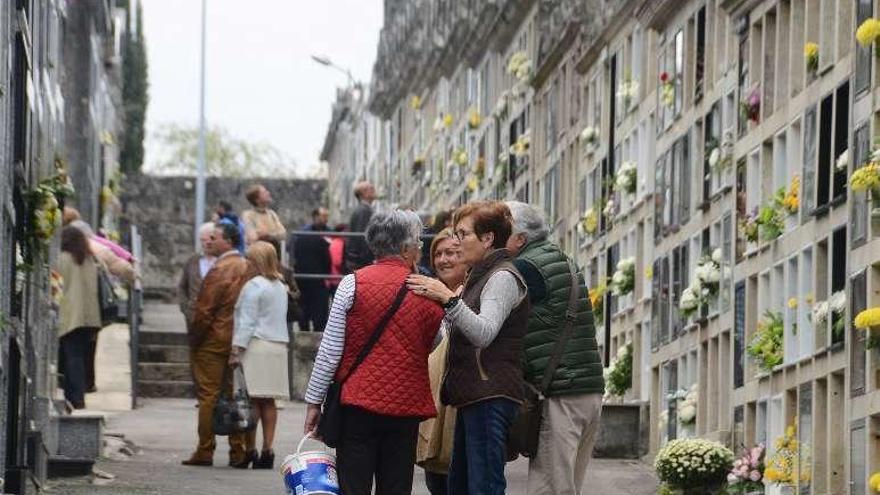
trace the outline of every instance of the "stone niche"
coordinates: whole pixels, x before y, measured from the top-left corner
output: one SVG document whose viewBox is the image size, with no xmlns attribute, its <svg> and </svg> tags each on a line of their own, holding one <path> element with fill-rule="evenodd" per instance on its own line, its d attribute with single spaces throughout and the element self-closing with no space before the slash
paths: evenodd
<svg viewBox="0 0 880 495">
<path fill-rule="evenodd" d="M 126 177 L 123 186 L 122 199 L 125 223 L 137 226 L 143 238 L 142 280 L 145 290 L 150 293 L 170 294 L 176 289 L 181 268 L 194 251 L 195 177 L 135 175 Z M 310 222 L 310 211 L 325 203 L 326 179 L 271 179 L 217 178 L 213 177 L 206 180 L 206 214 L 210 215 L 219 200 L 229 201 L 239 214 L 250 206 L 245 199 L 245 192 L 251 184 L 258 183 L 265 185 L 271 191 L 274 201 L 273 207 L 288 230 L 295 230 Z"/>
</svg>

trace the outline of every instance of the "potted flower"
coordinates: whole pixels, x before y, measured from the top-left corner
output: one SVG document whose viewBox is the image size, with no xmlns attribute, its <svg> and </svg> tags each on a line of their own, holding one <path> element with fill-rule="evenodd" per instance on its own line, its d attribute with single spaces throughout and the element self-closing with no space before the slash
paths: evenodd
<svg viewBox="0 0 880 495">
<path fill-rule="evenodd" d="M 782 187 L 775 193 L 776 206 L 783 211 L 791 215 L 797 215 L 799 208 L 799 197 L 800 181 L 799 176 L 796 175 L 791 178 L 791 183 L 788 189 Z"/>
<path fill-rule="evenodd" d="M 869 486 L 873 493 L 880 493 L 880 472 L 875 472 L 870 476 L 869 481 Z"/>
<path fill-rule="evenodd" d="M 476 108 L 472 108 L 469 113 L 468 123 L 470 130 L 475 130 L 479 128 L 482 122 L 482 118 L 480 113 Z"/>
<path fill-rule="evenodd" d="M 749 449 L 745 449 L 740 457 L 734 461 L 733 467 L 727 476 L 727 480 L 728 486 L 726 491 L 730 494 L 739 494 L 743 495 L 752 494 L 764 494 L 763 474 L 765 469 L 764 457 L 765 455 L 765 448 L 762 443 Z"/>
<path fill-rule="evenodd" d="M 719 443 L 698 438 L 672 440 L 659 451 L 654 462 L 654 467 L 659 478 L 667 492 L 686 494 L 716 493 L 723 485 L 734 462 L 734 453 Z"/>
<path fill-rule="evenodd" d="M 619 348 L 615 358 L 612 358 L 611 362 L 605 372 L 606 392 L 612 396 L 623 396 L 627 390 L 632 387 L 633 358 L 632 349 L 632 344 L 629 343 Z"/>
<path fill-rule="evenodd" d="M 766 481 L 781 486 L 795 486 L 797 482 L 797 474 L 799 458 L 798 451 L 797 431 L 796 426 L 793 424 L 786 428 L 784 435 L 776 439 L 775 444 L 776 448 L 775 452 L 766 459 L 763 476 Z"/>
<path fill-rule="evenodd" d="M 633 100 L 638 96 L 639 86 L 638 81 L 627 78 L 618 85 L 617 97 L 621 99 L 624 110 L 629 109 Z"/>
<path fill-rule="evenodd" d="M 420 110 L 422 107 L 422 100 L 420 96 L 418 95 L 413 95 L 410 99 L 410 105 L 411 109 L 416 110 Z"/>
<path fill-rule="evenodd" d="M 453 154 L 453 160 L 456 164 L 460 166 L 464 166 L 468 164 L 468 155 L 465 149 L 459 148 Z"/>
<path fill-rule="evenodd" d="M 596 232 L 598 225 L 598 215 L 594 207 L 589 207 L 584 213 L 577 225 L 578 231 L 583 234 L 588 234 L 592 235 Z"/>
<path fill-rule="evenodd" d="M 715 248 L 710 255 L 701 257 L 694 270 L 694 281 L 682 291 L 679 303 L 679 308 L 685 318 L 690 318 L 701 306 L 708 305 L 718 294 L 722 272 L 721 264 L 723 260 L 723 254 L 721 248 Z"/>
<path fill-rule="evenodd" d="M 614 200 L 609 198 L 605 204 L 602 212 L 604 216 L 608 219 L 610 219 L 614 216 L 615 212 L 615 204 Z"/>
<path fill-rule="evenodd" d="M 847 149 L 842 152 L 837 158 L 835 165 L 835 171 L 840 173 L 844 173 L 848 170 L 849 164 L 849 150 Z"/>
<path fill-rule="evenodd" d="M 604 296 L 607 290 L 607 286 L 604 281 L 599 283 L 596 287 L 589 289 L 588 294 L 594 317 L 595 323 L 600 326 L 603 324 L 604 314 Z"/>
<path fill-rule="evenodd" d="M 749 94 L 749 95 L 740 102 L 740 109 L 743 116 L 754 123 L 758 123 L 760 116 L 760 112 L 761 94 L 759 86 L 755 86 Z"/>
<path fill-rule="evenodd" d="M 507 72 L 519 81 L 525 83 L 531 78 L 532 63 L 525 51 L 518 51 L 511 56 L 508 63 Z"/>
<path fill-rule="evenodd" d="M 530 133 L 528 129 L 524 134 L 520 135 L 510 149 L 510 153 L 519 158 L 527 155 L 530 147 Z"/>
<path fill-rule="evenodd" d="M 854 318 L 854 327 L 867 332 L 867 348 L 870 349 L 880 347 L 880 307 L 872 307 L 862 311 Z"/>
<path fill-rule="evenodd" d="M 580 135 L 581 142 L 582 142 L 588 154 L 592 154 L 595 150 L 598 144 L 599 134 L 598 128 L 591 126 L 586 126 L 582 131 Z"/>
<path fill-rule="evenodd" d="M 477 190 L 479 186 L 479 182 L 478 178 L 472 175 L 468 177 L 468 180 L 466 186 L 467 190 L 472 193 L 476 191 L 478 191 Z"/>
<path fill-rule="evenodd" d="M 746 215 L 742 218 L 741 218 L 739 223 L 745 239 L 750 242 L 758 242 L 759 237 L 758 210 L 757 208 L 750 214 Z"/>
<path fill-rule="evenodd" d="M 877 204 L 880 199 L 880 163 L 874 160 L 872 154 L 872 160 L 854 171 L 850 177 L 850 186 L 853 192 L 866 192 L 870 194 L 870 199 L 872 203 L 872 217 L 880 216 L 880 209 Z"/>
<path fill-rule="evenodd" d="M 783 319 L 780 312 L 771 310 L 767 310 L 758 324 L 756 333 L 746 348 L 748 354 L 758 365 L 762 369 L 769 372 L 776 366 L 782 363 L 783 359 Z"/>
<path fill-rule="evenodd" d="M 696 423 L 697 409 L 699 393 L 697 384 L 693 384 L 678 403 L 677 408 L 677 412 L 679 423 L 683 425 L 691 425 Z"/>
<path fill-rule="evenodd" d="M 442 120 L 443 126 L 445 129 L 449 129 L 453 126 L 454 122 L 454 118 L 451 113 L 447 113 L 443 115 Z"/>
<path fill-rule="evenodd" d="M 616 270 L 612 276 L 612 281 L 611 285 L 612 293 L 617 296 L 621 296 L 626 295 L 633 291 L 635 283 L 635 257 L 629 257 L 621 260 L 617 263 Z"/>
<path fill-rule="evenodd" d="M 661 102 L 668 107 L 673 107 L 675 100 L 675 93 L 674 84 L 666 70 L 660 73 L 660 88 Z"/>
<path fill-rule="evenodd" d="M 806 68 L 808 72 L 814 73 L 818 70 L 819 54 L 819 47 L 817 43 L 813 42 L 807 42 L 804 46 L 804 52 L 805 62 Z"/>
<path fill-rule="evenodd" d="M 761 237 L 766 241 L 771 241 L 779 237 L 783 232 L 785 228 L 785 223 L 780 209 L 776 203 L 775 200 L 769 202 L 760 208 L 758 215 L 755 221 L 760 229 Z"/>
<path fill-rule="evenodd" d="M 845 291 L 841 290 L 833 293 L 828 301 L 828 309 L 832 319 L 832 334 L 835 340 L 842 340 L 845 327 L 845 316 L 847 300 Z"/>
<path fill-rule="evenodd" d="M 869 47 L 873 44 L 875 44 L 875 50 L 880 51 L 880 47 L 876 43 L 879 38 L 880 40 L 880 21 L 874 18 L 868 18 L 859 26 L 856 32 L 856 38 L 860 45 L 865 48 Z"/>
<path fill-rule="evenodd" d="M 637 169 L 635 164 L 631 162 L 623 162 L 616 175 L 614 186 L 615 190 L 625 192 L 631 194 L 635 194 L 637 185 Z"/>
</svg>

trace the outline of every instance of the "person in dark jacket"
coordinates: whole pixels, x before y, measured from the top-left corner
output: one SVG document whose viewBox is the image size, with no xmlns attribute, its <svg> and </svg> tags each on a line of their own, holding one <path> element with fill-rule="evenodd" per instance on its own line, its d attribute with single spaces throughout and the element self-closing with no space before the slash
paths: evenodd
<svg viewBox="0 0 880 495">
<path fill-rule="evenodd" d="M 577 286 L 573 288 L 569 266 L 575 265 L 557 246 L 548 240 L 548 227 L 543 213 L 533 206 L 515 201 L 507 201 L 513 217 L 513 232 L 507 243 L 507 249 L 516 256 L 514 263 L 526 282 L 532 309 L 524 342 L 525 379 L 537 389 L 541 386 L 545 376 L 545 369 L 565 323 L 565 316 L 568 309 L 570 290 L 578 291 L 578 299 L 573 331 L 566 342 L 558 365 L 546 393 L 537 454 L 529 461 L 528 494 L 569 494 L 578 495 L 589 492 L 585 483 L 586 472 L 598 431 L 604 388 L 603 368 L 598 349 L 592 311 L 581 271 L 577 273 Z"/>
<path fill-rule="evenodd" d="M 301 293 L 302 314 L 299 320 L 300 331 L 323 331 L 328 318 L 330 293 L 324 279 L 300 278 L 295 279 Z M 317 274 L 326 275 L 331 272 L 330 245 L 326 238 L 322 236 L 308 235 L 295 239 L 293 251 L 294 255 L 294 266 L 297 274 Z M 312 211 L 312 223 L 304 228 L 308 231 L 321 232 L 327 231 L 328 210 L 320 206 Z"/>
<path fill-rule="evenodd" d="M 449 495 L 502 495 L 506 488 L 504 469 L 507 459 L 507 437 L 523 398 L 522 347 L 530 308 L 525 283 L 512 263 L 510 254 L 505 248 L 512 229 L 509 209 L 502 201 L 484 201 L 465 204 L 454 215 L 454 233 L 460 244 L 462 262 L 471 268 L 460 296 L 438 280 L 414 274 L 408 278 L 411 289 L 443 304 L 450 327 L 448 368 L 441 389 L 441 402 L 458 408 L 448 483 Z"/>
<path fill-rule="evenodd" d="M 359 202 L 350 218 L 349 227 L 351 232 L 364 233 L 373 213 L 372 204 L 376 197 L 375 187 L 370 182 L 361 182 L 355 185 L 354 193 Z M 349 237 L 345 243 L 344 252 L 345 268 L 348 274 L 358 269 L 371 264 L 374 258 L 364 238 L 360 237 Z"/>
</svg>

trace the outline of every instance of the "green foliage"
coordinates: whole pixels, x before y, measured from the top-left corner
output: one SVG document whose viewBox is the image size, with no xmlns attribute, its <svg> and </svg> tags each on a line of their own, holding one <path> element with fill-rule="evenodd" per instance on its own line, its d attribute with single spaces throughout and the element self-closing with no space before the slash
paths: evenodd
<svg viewBox="0 0 880 495">
<path fill-rule="evenodd" d="M 148 90 L 148 73 L 146 49 L 146 45 L 143 34 L 142 7 L 138 1 L 136 8 L 135 33 L 125 32 L 124 37 L 122 68 L 122 100 L 125 125 L 120 153 L 121 168 L 126 173 L 135 173 L 141 170 L 144 157 L 145 119 L 149 99 Z M 127 21 L 131 20 L 131 5 L 126 1 Z"/>
<path fill-rule="evenodd" d="M 750 357 L 755 360 L 760 367 L 766 371 L 770 371 L 776 366 L 782 363 L 783 359 L 783 323 L 782 314 L 777 311 L 767 310 L 763 318 L 758 324 L 758 328 L 756 333 L 747 347 L 747 352 Z"/>
<path fill-rule="evenodd" d="M 223 127 L 213 126 L 206 129 L 205 140 L 206 174 L 210 176 L 241 177 L 292 177 L 296 171 L 296 165 L 293 159 L 280 150 L 267 143 L 252 143 L 236 137 Z M 186 127 L 175 124 L 168 124 L 163 126 L 153 135 L 158 149 L 158 159 L 151 163 L 151 171 L 166 174 L 194 175 L 197 169 L 199 132 L 197 127 Z"/>
<path fill-rule="evenodd" d="M 611 394 L 617 396 L 623 396 L 627 390 L 632 387 L 633 358 L 632 349 L 632 344 L 628 343 L 621 351 L 618 355 L 616 360 L 612 362 L 606 375 L 606 390 Z"/>
</svg>

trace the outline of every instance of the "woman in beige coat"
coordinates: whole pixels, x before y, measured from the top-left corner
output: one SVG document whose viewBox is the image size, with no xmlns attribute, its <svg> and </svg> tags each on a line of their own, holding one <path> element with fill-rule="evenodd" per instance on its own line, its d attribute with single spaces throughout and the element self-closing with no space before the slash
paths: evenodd
<svg viewBox="0 0 880 495">
<path fill-rule="evenodd" d="M 417 464 L 425 470 L 426 485 L 432 495 L 447 494 L 446 480 L 452 451 L 455 420 L 455 408 L 440 405 L 439 395 L 446 366 L 448 339 L 445 321 L 441 326 L 442 341 L 429 356 L 429 371 L 431 388 L 438 411 L 437 417 L 422 422 L 420 426 L 417 450 Z M 463 283 L 467 272 L 467 266 L 461 262 L 459 244 L 451 229 L 447 228 L 437 234 L 431 244 L 430 256 L 431 265 L 437 276 L 447 287 L 454 291 Z"/>
<path fill-rule="evenodd" d="M 84 397 L 87 385 L 86 362 L 90 343 L 101 326 L 101 319 L 98 292 L 98 267 L 86 237 L 78 228 L 68 226 L 62 230 L 61 241 L 61 253 L 59 259 L 59 271 L 63 278 L 64 288 L 60 306 L 60 319 L 58 328 L 59 344 L 59 364 L 64 378 L 63 383 L 65 398 L 74 408 L 79 409 L 86 407 Z"/>
</svg>

